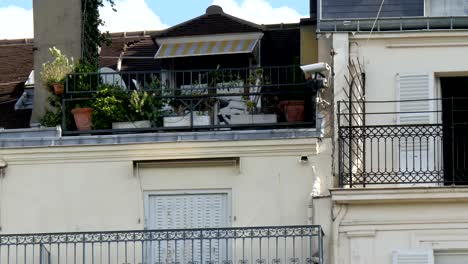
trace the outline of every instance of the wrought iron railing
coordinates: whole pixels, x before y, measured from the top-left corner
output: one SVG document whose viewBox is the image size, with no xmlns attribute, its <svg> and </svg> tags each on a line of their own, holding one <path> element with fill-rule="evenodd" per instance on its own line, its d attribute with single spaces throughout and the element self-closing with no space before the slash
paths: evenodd
<svg viewBox="0 0 468 264">
<path fill-rule="evenodd" d="M 65 134 L 91 134 L 112 133 L 116 132 L 109 124 L 95 123 L 92 131 L 77 131 L 73 118 L 70 113 L 72 109 L 78 106 L 90 106 L 101 96 L 99 92 L 102 88 L 117 87 L 126 93 L 128 97 L 136 90 L 141 98 L 146 91 L 152 108 L 153 115 L 145 114 L 151 118 L 151 127 L 128 127 L 121 132 L 134 132 L 180 130 L 206 130 L 259 128 L 300 127 L 315 127 L 316 122 L 315 101 L 315 93 L 307 83 L 300 68 L 296 66 L 238 68 L 222 69 L 169 71 L 165 70 L 154 72 L 114 72 L 82 73 L 69 75 L 66 81 L 66 88 L 62 103 L 62 126 Z M 131 109 L 126 109 L 127 116 L 124 121 L 136 121 L 131 115 Z M 98 106 L 96 111 L 100 110 Z"/>
<path fill-rule="evenodd" d="M 89 264 L 93 263 L 158 264 L 278 264 L 306 264 L 323 263 L 323 232 L 320 226 L 285 226 L 281 227 L 218 228 L 167 230 L 70 233 L 28 234 L 0 235 L 0 263 L 9 263 L 47 264 L 54 263 L 76 263 Z"/>
<path fill-rule="evenodd" d="M 353 102 L 339 102 L 338 109 L 339 170 L 340 186 L 363 187 L 368 185 L 383 184 L 428 184 L 433 186 L 448 185 L 468 185 L 468 107 L 466 103 L 466 98 L 446 98 L 439 99 L 393 101 L 361 101 L 359 105 L 363 105 L 368 112 L 364 113 L 348 106 L 358 105 Z M 356 116 L 364 116 L 366 123 L 362 124 Z"/>
</svg>

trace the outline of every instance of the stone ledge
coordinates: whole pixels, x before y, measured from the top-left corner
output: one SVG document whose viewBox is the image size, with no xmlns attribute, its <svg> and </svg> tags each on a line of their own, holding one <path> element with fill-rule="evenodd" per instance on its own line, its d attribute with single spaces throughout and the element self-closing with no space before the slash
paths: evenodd
<svg viewBox="0 0 468 264">
<path fill-rule="evenodd" d="M 455 202 L 468 202 L 468 186 L 444 187 L 403 187 L 381 188 L 366 188 L 344 189 L 331 189 L 332 201 L 338 204 L 370 204 L 387 203 L 410 202 L 418 203 Z"/>
</svg>

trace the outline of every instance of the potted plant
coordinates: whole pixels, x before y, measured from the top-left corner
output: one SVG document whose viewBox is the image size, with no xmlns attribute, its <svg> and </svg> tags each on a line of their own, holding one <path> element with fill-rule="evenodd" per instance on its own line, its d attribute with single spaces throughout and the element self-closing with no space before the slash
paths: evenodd
<svg viewBox="0 0 468 264">
<path fill-rule="evenodd" d="M 129 121 L 119 122 L 112 122 L 112 129 L 140 128 L 151 128 L 151 122 L 155 117 L 157 110 L 152 108 L 152 96 L 147 93 L 149 92 L 141 92 L 133 91 L 130 96 L 129 101 L 129 108 L 127 113 Z"/>
<path fill-rule="evenodd" d="M 97 87 L 98 91 L 95 95 L 91 104 L 91 109 L 82 109 L 80 110 L 76 109 L 72 110 L 81 114 L 84 113 L 91 113 L 92 129 L 108 129 L 112 128 L 112 122 L 122 122 L 127 120 L 127 111 L 129 102 L 127 93 L 118 85 L 101 84 Z"/>
<path fill-rule="evenodd" d="M 230 123 L 233 124 L 265 124 L 276 123 L 277 121 L 277 116 L 276 114 L 272 114 L 258 113 L 257 104 L 255 101 L 250 100 L 246 100 L 245 102 L 246 108 L 248 113 L 246 114 L 231 115 Z"/>
<path fill-rule="evenodd" d="M 93 110 L 94 109 L 90 107 L 86 107 L 78 105 L 70 112 L 74 115 L 75 124 L 78 130 L 86 131 L 87 130 L 91 130 L 93 125 L 92 118 Z"/>
<path fill-rule="evenodd" d="M 56 95 L 62 95 L 64 92 L 64 80 L 68 74 L 72 72 L 74 67 L 73 59 L 69 60 L 67 56 L 61 53 L 61 51 L 54 47 L 49 49 L 51 54 L 54 59 L 53 61 L 49 61 L 43 64 L 43 68 L 41 74 L 41 80 L 47 87 L 51 88 Z"/>
<path fill-rule="evenodd" d="M 285 115 L 286 121 L 289 122 L 300 122 L 304 121 L 304 100 L 286 100 L 280 102 L 280 107 Z"/>
</svg>

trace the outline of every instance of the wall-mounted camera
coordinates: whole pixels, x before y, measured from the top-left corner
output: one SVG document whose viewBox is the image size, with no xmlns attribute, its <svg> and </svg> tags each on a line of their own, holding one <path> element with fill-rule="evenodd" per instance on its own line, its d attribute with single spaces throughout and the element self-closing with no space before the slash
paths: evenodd
<svg viewBox="0 0 468 264">
<path fill-rule="evenodd" d="M 304 65 L 300 67 L 307 77 L 309 75 L 308 82 L 314 90 L 319 90 L 328 87 L 330 82 L 331 72 L 331 68 L 327 63 L 321 62 L 319 63 Z"/>
</svg>

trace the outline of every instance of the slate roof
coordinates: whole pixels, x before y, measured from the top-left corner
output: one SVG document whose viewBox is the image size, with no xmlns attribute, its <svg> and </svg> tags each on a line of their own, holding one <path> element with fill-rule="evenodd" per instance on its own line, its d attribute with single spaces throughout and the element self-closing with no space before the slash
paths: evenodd
<svg viewBox="0 0 468 264">
<path fill-rule="evenodd" d="M 207 9 L 205 14 L 172 27 L 162 31 L 154 36 L 157 37 L 174 37 L 187 36 L 206 35 L 215 34 L 236 33 L 259 32 L 263 31 L 263 26 L 255 24 L 251 22 L 243 20 L 225 13 L 222 10 L 220 6 L 209 6 Z"/>
</svg>

